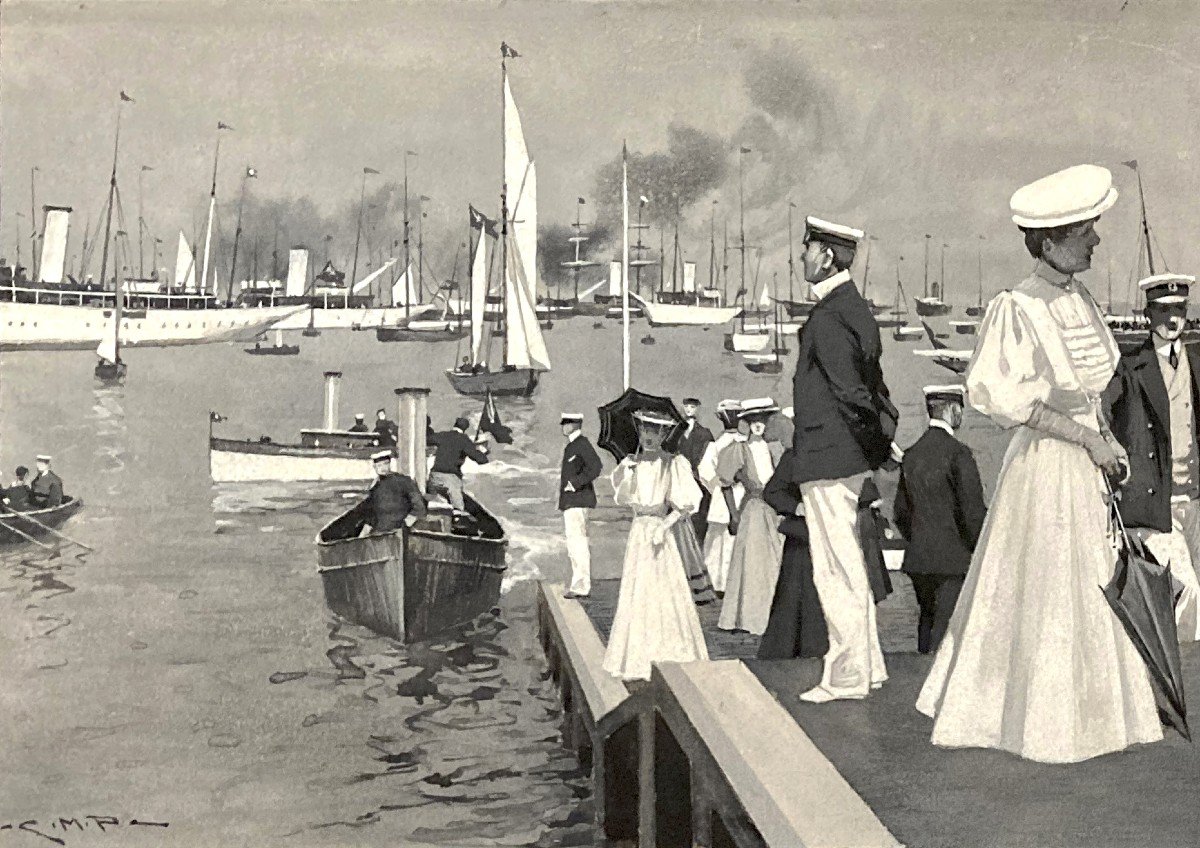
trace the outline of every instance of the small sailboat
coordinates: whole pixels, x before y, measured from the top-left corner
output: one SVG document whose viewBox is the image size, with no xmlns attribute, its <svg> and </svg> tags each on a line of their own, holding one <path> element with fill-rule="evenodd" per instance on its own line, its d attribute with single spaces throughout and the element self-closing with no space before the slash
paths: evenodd
<svg viewBox="0 0 1200 848">
<path fill-rule="evenodd" d="M 288 345 L 283 342 L 283 330 L 276 329 L 274 332 L 274 344 L 269 347 L 263 347 L 256 341 L 254 348 L 248 348 L 244 349 L 246 353 L 254 355 L 294 356 L 299 354 L 300 350 L 299 345 Z"/>
<path fill-rule="evenodd" d="M 891 313 L 894 317 L 893 330 L 892 336 L 894 340 L 902 342 L 915 341 L 921 338 L 924 333 L 923 328 L 907 325 L 909 312 L 906 299 L 900 278 L 899 265 L 897 265 L 896 294 L 895 304 Z"/>
<path fill-rule="evenodd" d="M 743 309 L 739 317 L 740 323 L 740 328 L 724 335 L 724 348 L 728 351 L 740 353 L 758 353 L 764 350 L 770 342 L 772 329 L 770 324 L 760 323 L 753 325 L 746 325 L 746 313 Z M 770 293 L 764 285 L 759 301 L 760 314 L 771 307 Z"/>
<path fill-rule="evenodd" d="M 929 284 L 929 245 L 930 235 L 926 235 L 925 252 L 925 267 L 923 297 L 914 298 L 917 314 L 922 317 L 935 317 L 947 315 L 951 310 L 951 306 L 943 301 L 941 297 L 944 287 L 944 245 L 943 249 L 943 277 L 941 283 Z"/>
<path fill-rule="evenodd" d="M 743 357 L 745 367 L 753 373 L 760 374 L 776 375 L 781 373 L 783 369 L 782 356 L 788 352 L 781 342 L 779 330 L 780 318 L 778 305 L 776 305 L 776 311 L 773 334 L 774 338 L 774 348 L 770 354 L 751 354 Z"/>
<path fill-rule="evenodd" d="M 98 360 L 94 370 L 95 378 L 104 384 L 116 384 L 123 380 L 127 372 L 127 365 L 120 357 L 120 326 L 122 313 L 121 302 L 124 298 L 123 292 L 115 300 L 115 305 L 110 314 L 111 318 L 108 330 L 96 349 Z"/>
<path fill-rule="evenodd" d="M 985 311 L 983 297 L 982 274 L 982 248 L 980 245 L 978 257 L 978 298 L 976 306 L 971 306 L 966 308 L 966 314 L 970 317 L 977 318 L 982 317 Z M 1111 270 L 1110 268 L 1109 281 L 1109 309 L 1111 312 Z M 981 241 L 984 236 L 980 236 Z"/>
</svg>

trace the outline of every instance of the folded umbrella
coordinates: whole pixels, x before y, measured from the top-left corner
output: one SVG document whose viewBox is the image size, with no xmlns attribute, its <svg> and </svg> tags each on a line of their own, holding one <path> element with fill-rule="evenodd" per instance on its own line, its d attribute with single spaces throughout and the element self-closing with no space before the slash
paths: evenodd
<svg viewBox="0 0 1200 848">
<path fill-rule="evenodd" d="M 1111 503 L 1112 518 L 1120 547 L 1113 579 L 1101 590 L 1146 665 L 1160 717 L 1190 742 L 1191 738 L 1187 722 L 1180 653 L 1174 614 L 1174 596 L 1169 564 L 1159 564 L 1151 552 L 1138 540 L 1130 536 L 1125 527 L 1114 499 Z"/>
<path fill-rule="evenodd" d="M 639 444 L 637 428 L 633 413 L 639 410 L 663 414 L 678 423 L 664 441 L 663 448 L 670 452 L 674 452 L 683 433 L 684 418 L 670 398 L 648 394 L 629 387 L 616 399 L 598 408 L 600 423 L 599 447 L 608 451 L 619 461 L 626 457 L 637 453 Z"/>
</svg>

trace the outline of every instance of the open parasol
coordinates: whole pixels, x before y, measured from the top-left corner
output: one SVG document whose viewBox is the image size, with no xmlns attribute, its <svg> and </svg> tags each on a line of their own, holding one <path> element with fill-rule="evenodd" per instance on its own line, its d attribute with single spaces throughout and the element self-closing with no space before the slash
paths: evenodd
<svg viewBox="0 0 1200 848">
<path fill-rule="evenodd" d="M 600 423 L 599 447 L 609 451 L 618 461 L 637 452 L 639 443 L 636 424 L 633 418 L 633 412 L 640 410 L 659 413 L 676 421 L 677 425 L 664 440 L 663 448 L 671 453 L 675 451 L 683 431 L 682 425 L 685 420 L 670 398 L 648 394 L 629 387 L 616 399 L 598 408 Z"/>
<path fill-rule="evenodd" d="M 1101 590 L 1146 665 L 1161 719 L 1190 741 L 1191 737 L 1187 722 L 1180 654 L 1174 612 L 1174 595 L 1169 564 L 1159 564 L 1151 552 L 1138 540 L 1130 536 L 1125 527 L 1114 499 L 1110 505 L 1118 540 L 1121 546 L 1112 580 Z"/>
</svg>

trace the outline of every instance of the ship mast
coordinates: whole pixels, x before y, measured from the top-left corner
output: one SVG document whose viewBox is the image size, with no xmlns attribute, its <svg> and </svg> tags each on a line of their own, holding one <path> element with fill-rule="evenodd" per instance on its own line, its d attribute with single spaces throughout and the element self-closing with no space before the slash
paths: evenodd
<svg viewBox="0 0 1200 848">
<path fill-rule="evenodd" d="M 789 201 L 788 212 L 788 298 L 789 302 L 794 301 L 794 293 L 793 282 L 795 277 L 794 256 L 793 225 L 793 210 L 795 206 L 794 202 Z M 864 281 L 864 295 L 865 293 L 865 279 Z"/>
<path fill-rule="evenodd" d="M 929 248 L 931 235 L 926 233 L 925 238 L 924 271 L 923 296 L 926 300 L 929 296 L 929 277 L 928 273 L 929 255 Z"/>
<path fill-rule="evenodd" d="M 104 287 L 110 241 L 112 237 L 111 228 L 111 222 L 117 183 L 117 168 L 121 117 L 124 102 L 133 100 L 122 91 L 119 99 L 114 146 L 114 151 L 105 221 L 105 233 L 102 254 L 102 261 L 100 273 L 100 280 L 101 290 Z M 114 262 L 116 260 L 114 250 Z"/>
<path fill-rule="evenodd" d="M 1152 276 L 1156 273 L 1152 254 L 1150 236 L 1142 181 L 1140 170 L 1135 169 L 1138 179 L 1138 183 L 1141 212 L 1141 219 L 1145 249 L 1149 275 Z"/>
<path fill-rule="evenodd" d="M 199 291 L 203 295 L 207 288 L 212 232 L 215 210 L 216 185 L 218 168 L 220 143 L 222 130 L 232 130 L 231 126 L 219 121 L 217 127 L 217 139 L 215 148 L 213 170 L 210 193 L 210 201 L 208 213 L 202 269 L 202 275 L 199 282 Z"/>
</svg>

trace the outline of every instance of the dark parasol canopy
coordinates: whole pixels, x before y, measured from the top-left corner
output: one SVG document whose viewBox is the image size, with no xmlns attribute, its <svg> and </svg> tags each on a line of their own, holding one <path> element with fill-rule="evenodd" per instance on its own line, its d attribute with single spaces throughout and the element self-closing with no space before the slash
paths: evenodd
<svg viewBox="0 0 1200 848">
<path fill-rule="evenodd" d="M 1114 500 L 1111 508 L 1121 547 L 1112 581 L 1101 590 L 1147 666 L 1160 717 L 1190 742 L 1191 738 L 1187 723 L 1180 655 L 1174 612 L 1174 595 L 1169 565 L 1161 565 L 1142 543 L 1127 533 Z"/>
<path fill-rule="evenodd" d="M 664 450 L 675 452 L 682 434 L 684 418 L 669 398 L 647 394 L 629 387 L 616 399 L 598 408 L 600 420 L 600 431 L 598 445 L 612 454 L 618 461 L 637 452 L 639 443 L 636 424 L 632 414 L 639 410 L 660 413 L 676 421 L 677 425 L 663 442 Z"/>
</svg>

